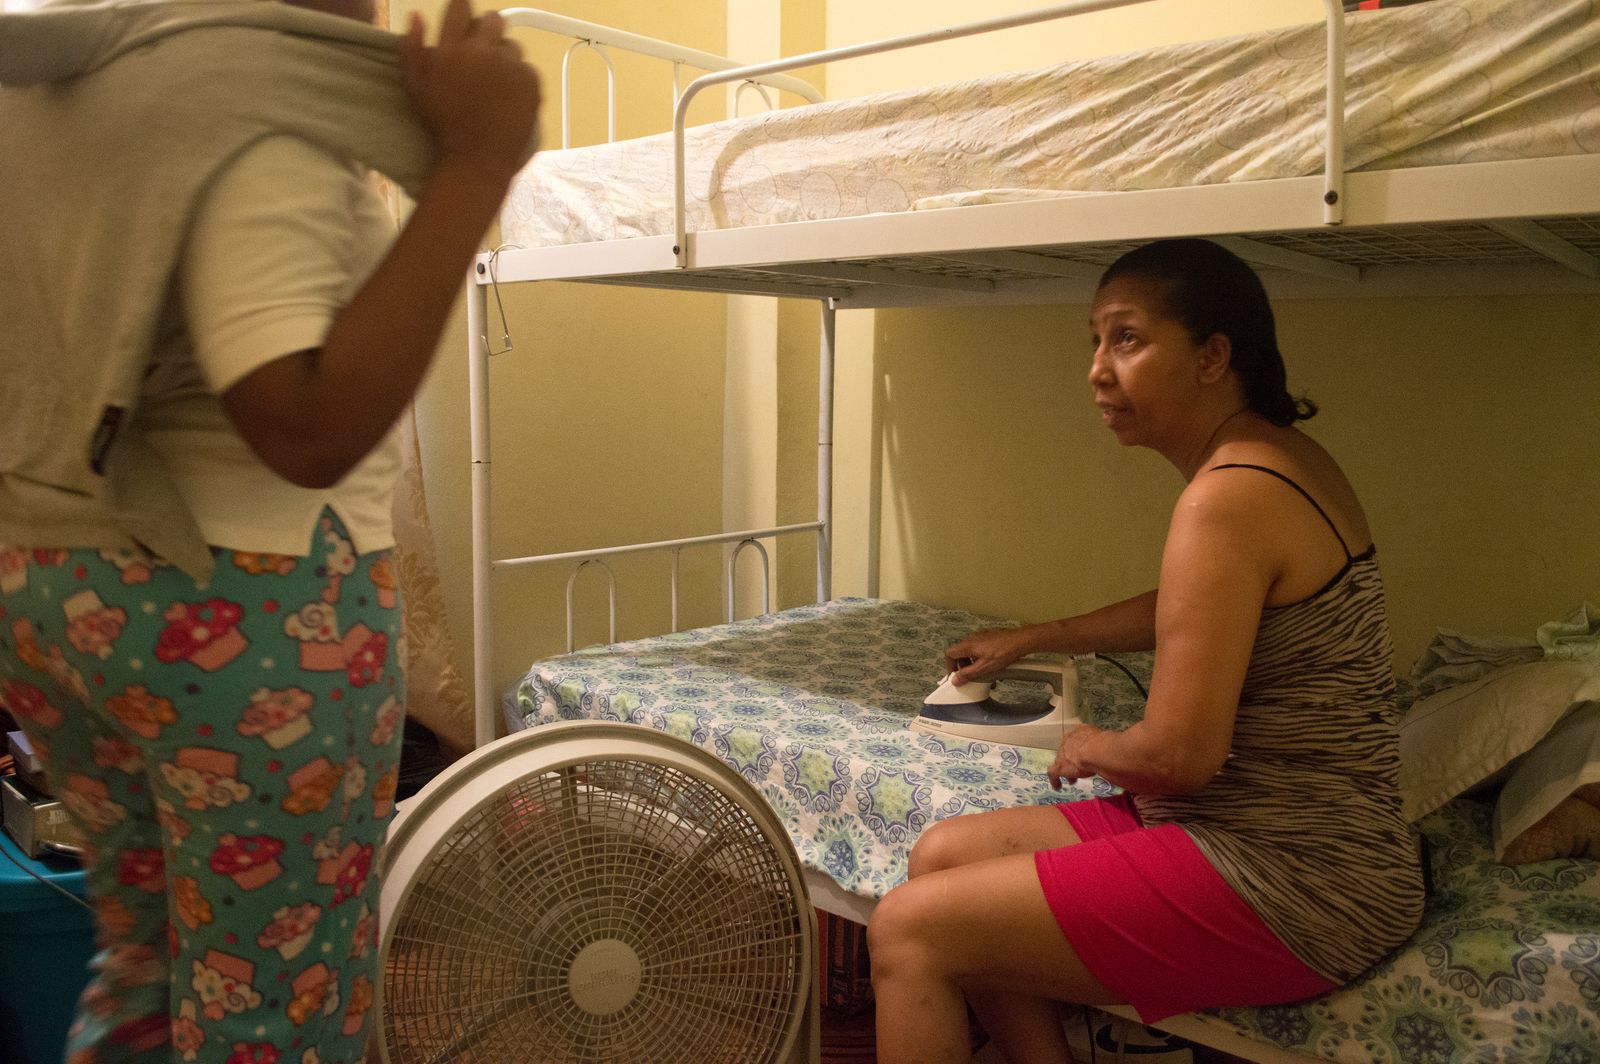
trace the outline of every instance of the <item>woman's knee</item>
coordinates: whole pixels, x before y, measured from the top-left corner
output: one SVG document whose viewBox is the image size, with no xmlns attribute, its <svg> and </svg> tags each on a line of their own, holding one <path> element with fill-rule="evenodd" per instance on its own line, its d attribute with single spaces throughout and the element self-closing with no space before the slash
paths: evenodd
<svg viewBox="0 0 1600 1064">
<path fill-rule="evenodd" d="M 908 858 L 908 878 L 914 879 L 932 872 L 940 871 L 974 859 L 962 839 L 965 833 L 961 828 L 961 820 L 938 821 L 927 828 L 920 836 L 914 845 Z"/>
<path fill-rule="evenodd" d="M 920 899 L 921 892 L 907 884 L 890 891 L 876 906 L 870 918 L 867 930 L 868 952 L 872 959 L 874 975 L 884 974 L 898 967 L 910 954 L 914 954 L 925 945 L 929 926 L 926 910 Z"/>
</svg>

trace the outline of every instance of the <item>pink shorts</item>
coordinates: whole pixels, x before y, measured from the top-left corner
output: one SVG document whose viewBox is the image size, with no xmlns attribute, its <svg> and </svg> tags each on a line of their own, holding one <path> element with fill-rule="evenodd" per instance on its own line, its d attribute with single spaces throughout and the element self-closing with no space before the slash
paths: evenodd
<svg viewBox="0 0 1600 1064">
<path fill-rule="evenodd" d="M 1083 841 L 1079 844 L 1034 854 L 1043 893 L 1066 938 L 1092 974 L 1149 1024 L 1177 1014 L 1213 1007 L 1278 1004 L 1318 995 L 1336 987 L 1296 958 L 1212 866 L 1186 832 L 1175 823 L 1144 829 L 1130 798 L 1121 796 L 1064 803 L 1057 806 Z"/>
</svg>

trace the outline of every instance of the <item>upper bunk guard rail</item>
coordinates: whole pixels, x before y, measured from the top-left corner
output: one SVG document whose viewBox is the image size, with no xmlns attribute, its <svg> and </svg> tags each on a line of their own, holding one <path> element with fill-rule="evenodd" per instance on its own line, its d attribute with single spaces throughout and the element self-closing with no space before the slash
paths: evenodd
<svg viewBox="0 0 1600 1064">
<path fill-rule="evenodd" d="M 687 110 L 694 97 L 705 88 L 738 80 L 755 81 L 793 69 L 859 57 L 1150 2 L 1146 0 L 1075 0 L 1026 12 L 872 42 L 819 51 L 773 61 L 709 73 L 690 83 L 678 100 L 674 115 L 674 242 L 672 250 L 679 269 L 693 266 L 686 216 L 686 152 L 685 137 Z M 1325 167 L 1323 187 L 1323 221 L 1330 226 L 1342 222 L 1344 207 L 1345 74 L 1344 15 L 1341 0 L 1323 0 L 1327 33 L 1327 62 Z"/>
<path fill-rule="evenodd" d="M 575 39 L 562 58 L 562 148 L 570 148 L 570 60 L 578 50 L 593 50 L 607 67 L 608 113 L 608 141 L 616 140 L 616 101 L 615 70 L 606 48 L 613 47 L 671 63 L 674 71 L 674 104 L 681 102 L 683 94 L 678 88 L 681 68 L 685 66 L 704 71 L 719 72 L 744 68 L 732 59 L 654 38 L 534 8 L 510 8 L 499 13 L 507 26 L 540 30 Z M 801 79 L 779 73 L 768 75 L 730 78 L 772 88 L 790 92 L 812 103 L 821 102 L 822 96 L 814 87 Z"/>
<path fill-rule="evenodd" d="M 571 114 L 571 60 L 574 54 L 581 50 L 593 51 L 605 65 L 607 77 L 607 143 L 614 142 L 616 138 L 616 76 L 615 67 L 609 53 L 603 46 L 588 40 L 576 40 L 563 55 L 561 71 L 562 103 L 561 149 L 571 148 L 570 122 Z"/>
</svg>

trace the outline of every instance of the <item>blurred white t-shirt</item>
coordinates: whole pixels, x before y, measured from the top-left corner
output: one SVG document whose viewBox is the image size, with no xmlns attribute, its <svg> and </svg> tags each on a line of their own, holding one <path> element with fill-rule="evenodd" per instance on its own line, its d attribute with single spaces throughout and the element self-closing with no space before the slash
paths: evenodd
<svg viewBox="0 0 1600 1064">
<path fill-rule="evenodd" d="M 339 483 L 323 491 L 296 487 L 262 463 L 226 416 L 218 396 L 254 370 L 282 356 L 321 346 L 335 317 L 383 257 L 394 235 L 394 224 L 362 170 L 295 138 L 277 135 L 257 142 L 221 173 L 200 204 L 186 246 L 138 412 L 139 425 L 177 483 L 208 544 L 240 551 L 305 555 L 323 507 L 331 507 L 348 528 L 358 554 L 394 545 L 390 507 L 401 460 L 393 432 Z M 186 331 L 193 345 L 172 342 Z"/>
</svg>

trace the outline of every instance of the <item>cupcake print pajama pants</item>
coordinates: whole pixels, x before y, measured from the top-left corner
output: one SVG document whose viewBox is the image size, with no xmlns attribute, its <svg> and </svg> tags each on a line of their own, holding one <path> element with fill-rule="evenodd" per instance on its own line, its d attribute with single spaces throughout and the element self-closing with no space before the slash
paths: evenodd
<svg viewBox="0 0 1600 1064">
<path fill-rule="evenodd" d="M 0 551 L 0 702 L 17 719 L 45 763 L 48 779 L 89 841 L 86 863 L 100 949 L 67 1046 L 68 1064 L 203 1062 L 210 1064 L 354 1064 L 365 1056 L 375 989 L 379 854 L 396 789 L 405 690 L 399 660 L 400 621 L 390 551 L 356 556 L 343 526 L 325 511 L 305 558 L 215 550 L 216 571 L 208 586 L 150 558 L 98 550 Z"/>
</svg>

